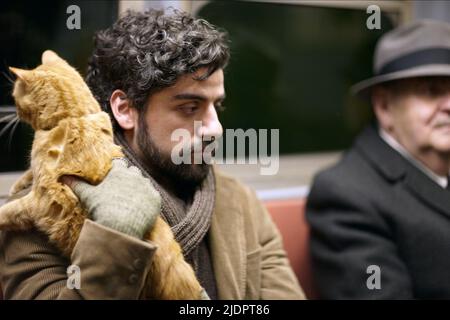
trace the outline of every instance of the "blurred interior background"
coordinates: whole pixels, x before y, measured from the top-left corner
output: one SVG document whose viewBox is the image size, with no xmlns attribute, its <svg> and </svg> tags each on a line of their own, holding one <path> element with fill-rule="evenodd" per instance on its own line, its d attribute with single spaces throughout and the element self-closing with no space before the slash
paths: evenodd
<svg viewBox="0 0 450 320">
<path fill-rule="evenodd" d="M 12 87 L 7 66 L 33 68 L 40 63 L 41 53 L 47 49 L 53 49 L 84 74 L 93 45 L 92 40 L 95 31 L 109 26 L 127 9 L 142 10 L 169 6 L 187 11 L 227 30 L 231 39 L 231 61 L 225 75 L 227 98 L 225 102 L 226 110 L 220 117 L 224 128 L 280 129 L 280 161 L 278 174 L 270 176 L 259 175 L 259 165 L 222 165 L 223 169 L 253 187 L 275 217 L 286 239 L 287 230 L 291 229 L 295 242 L 305 246 L 304 242 L 298 240 L 298 230 L 286 213 L 302 208 L 310 184 L 315 173 L 337 161 L 343 150 L 350 146 L 354 137 L 372 118 L 370 106 L 351 97 L 349 87 L 360 80 L 370 77 L 372 72 L 372 56 L 376 42 L 384 33 L 395 27 L 417 19 L 427 18 L 450 21 L 450 1 L 358 1 L 354 0 L 324 1 L 185 1 L 119 1 L 44 0 L 37 2 L 17 0 L 0 2 L 0 118 L 16 113 L 11 95 Z M 11 126 L 0 135 L 0 204 L 5 201 L 9 187 L 22 171 L 27 168 L 33 132 L 26 124 L 20 124 L 12 130 Z M 288 244 L 288 253 L 294 268 L 310 297 L 308 279 L 299 273 L 308 266 L 301 266 L 303 260 L 297 253 L 297 248 Z M 81 29 L 70 30 L 66 27 L 67 7 L 75 3 L 81 10 Z M 381 29 L 370 30 L 365 26 L 368 18 L 367 7 L 375 3 L 381 8 Z M 0 120 L 0 131 L 9 125 L 7 121 Z"/>
</svg>

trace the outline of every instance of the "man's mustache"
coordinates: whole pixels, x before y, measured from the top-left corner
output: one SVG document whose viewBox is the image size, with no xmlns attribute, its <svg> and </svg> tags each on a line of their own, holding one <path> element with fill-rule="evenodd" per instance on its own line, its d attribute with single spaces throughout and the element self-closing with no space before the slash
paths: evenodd
<svg viewBox="0 0 450 320">
<path fill-rule="evenodd" d="M 444 119 L 437 121 L 436 122 L 434 125 L 435 128 L 438 128 L 446 126 L 450 126 L 450 118 L 446 119 Z"/>
<path fill-rule="evenodd" d="M 193 143 L 188 147 L 182 149 L 182 152 L 184 152 L 184 150 L 189 150 L 191 154 L 193 154 L 199 152 L 203 153 L 206 147 L 214 143 L 215 141 L 213 140 L 211 141 L 201 141 L 194 143 Z M 213 153 L 215 153 L 215 150 L 213 150 Z M 213 156 L 215 155 L 213 154 L 212 154 Z"/>
</svg>

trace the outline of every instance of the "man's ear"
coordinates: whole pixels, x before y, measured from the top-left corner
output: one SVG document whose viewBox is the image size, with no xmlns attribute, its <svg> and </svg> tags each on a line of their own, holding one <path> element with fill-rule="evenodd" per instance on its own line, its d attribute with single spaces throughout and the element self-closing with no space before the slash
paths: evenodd
<svg viewBox="0 0 450 320">
<path fill-rule="evenodd" d="M 389 93 L 387 89 L 380 86 L 375 86 L 371 91 L 371 100 L 374 111 L 379 124 L 382 128 L 388 132 L 392 132 L 393 123 L 392 112 Z"/>
<path fill-rule="evenodd" d="M 114 116 L 120 127 L 125 130 L 130 130 L 134 129 L 137 123 L 138 118 L 138 114 L 136 109 L 132 107 L 124 92 L 121 90 L 115 90 L 112 94 L 110 98 L 110 105 Z"/>
</svg>

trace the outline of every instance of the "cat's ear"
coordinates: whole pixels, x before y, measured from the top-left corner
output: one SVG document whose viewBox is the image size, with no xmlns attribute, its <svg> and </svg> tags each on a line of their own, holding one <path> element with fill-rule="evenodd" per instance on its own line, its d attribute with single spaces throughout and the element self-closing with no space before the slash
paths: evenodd
<svg viewBox="0 0 450 320">
<path fill-rule="evenodd" d="M 42 64 L 48 64 L 46 65 L 57 63 L 59 63 L 63 61 L 65 61 L 59 57 L 56 53 L 50 50 L 47 50 L 43 52 L 42 57 Z"/>
<path fill-rule="evenodd" d="M 28 70 L 21 69 L 12 67 L 9 67 L 9 70 L 14 74 L 20 79 L 24 82 L 27 83 L 27 80 L 31 74 L 32 71 Z"/>
<path fill-rule="evenodd" d="M 60 57 L 54 52 L 50 50 L 47 50 L 43 52 L 42 57 L 42 64 L 45 65 L 51 66 L 51 65 L 66 69 L 67 70 L 73 72 L 73 68 L 63 59 Z"/>
</svg>

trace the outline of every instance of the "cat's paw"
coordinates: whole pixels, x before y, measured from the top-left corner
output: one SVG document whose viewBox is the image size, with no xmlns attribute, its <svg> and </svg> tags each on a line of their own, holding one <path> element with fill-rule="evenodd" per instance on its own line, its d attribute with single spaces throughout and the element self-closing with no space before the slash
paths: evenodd
<svg viewBox="0 0 450 320">
<path fill-rule="evenodd" d="M 25 183 L 24 183 L 21 181 L 17 181 L 11 188 L 9 191 L 9 197 L 14 197 L 12 196 L 16 195 L 22 191 L 31 187 L 32 183 L 32 181 Z"/>
</svg>

